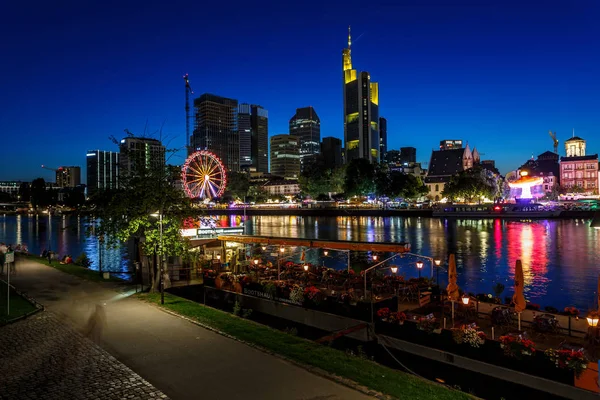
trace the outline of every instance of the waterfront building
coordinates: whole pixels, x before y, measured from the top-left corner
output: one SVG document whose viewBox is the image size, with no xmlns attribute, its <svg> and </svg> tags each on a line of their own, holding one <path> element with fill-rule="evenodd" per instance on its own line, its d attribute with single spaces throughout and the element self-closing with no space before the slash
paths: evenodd
<svg viewBox="0 0 600 400">
<path fill-rule="evenodd" d="M 385 161 L 386 160 L 387 146 L 387 121 L 384 117 L 380 117 L 379 120 L 379 128 L 380 144 L 379 148 L 380 156 L 379 162 L 381 163 Z"/>
<path fill-rule="evenodd" d="M 334 137 L 325 137 L 321 143 L 321 162 L 323 166 L 327 169 L 334 169 L 343 166 L 342 152 L 343 154 L 342 145 L 342 140 L 338 138 Z"/>
<path fill-rule="evenodd" d="M 297 180 L 281 179 L 275 179 L 269 181 L 261 187 L 271 196 L 276 195 L 294 196 L 300 193 L 300 188 Z"/>
<path fill-rule="evenodd" d="M 598 158 L 598 154 L 586 155 L 586 143 L 584 139 L 574 136 L 565 142 L 565 151 L 568 156 L 560 158 L 560 185 L 567 190 L 578 187 L 577 192 L 581 192 L 585 195 L 597 195 L 600 182 Z"/>
<path fill-rule="evenodd" d="M 298 178 L 300 171 L 300 161 L 299 140 L 296 136 L 285 134 L 271 136 L 270 151 L 271 166 L 270 171 L 271 175 L 283 178 Z"/>
<path fill-rule="evenodd" d="M 231 171 L 239 171 L 240 163 L 240 148 L 238 128 L 238 100 L 228 98 L 206 93 L 194 100 L 195 116 L 194 130 L 191 142 L 190 151 L 207 150 L 213 153 L 220 158 L 226 168 Z"/>
<path fill-rule="evenodd" d="M 342 52 L 343 74 L 343 103 L 345 158 L 346 163 L 358 158 L 368 159 L 371 163 L 380 162 L 379 113 L 379 88 L 378 83 L 372 81 L 369 73 L 365 71 L 357 72 L 353 67 L 351 57 L 351 36 L 349 27 L 348 38 L 348 47 Z"/>
<path fill-rule="evenodd" d="M 406 163 L 408 164 L 412 163 L 416 163 L 416 148 L 414 147 L 401 147 L 400 150 L 399 162 L 402 164 Z"/>
<path fill-rule="evenodd" d="M 391 149 L 393 150 L 388 150 L 385 155 L 385 162 L 392 165 L 399 164 L 401 159 L 401 151 Z"/>
<path fill-rule="evenodd" d="M 405 174 L 410 174 L 423 179 L 427 176 L 427 170 L 422 168 L 421 163 L 415 162 L 411 162 L 409 163 L 388 164 L 391 171 L 397 171 L 401 172 Z"/>
<path fill-rule="evenodd" d="M 19 190 L 21 186 L 24 183 L 21 181 L 0 181 L 0 192 L 4 193 L 8 193 L 13 198 L 17 199 L 19 195 Z"/>
<path fill-rule="evenodd" d="M 316 161 L 317 156 L 320 152 L 320 120 L 316 112 L 312 106 L 297 108 L 295 113 L 289 121 L 289 134 L 298 138 L 299 142 L 299 146 L 301 166 L 302 171 L 307 166 Z"/>
<path fill-rule="evenodd" d="M 87 185 L 88 195 L 92 195 L 100 190 L 111 189 L 115 189 L 119 187 L 119 153 L 115 152 L 99 150 L 91 150 L 86 153 L 87 176 Z"/>
<path fill-rule="evenodd" d="M 121 178 L 125 175 L 130 175 L 139 168 L 155 168 L 165 166 L 165 148 L 159 140 L 149 138 L 129 136 L 121 140 L 120 144 L 119 165 L 118 173 Z"/>
<path fill-rule="evenodd" d="M 60 166 L 56 171 L 56 183 L 58 187 L 62 188 L 69 187 L 73 188 L 81 184 L 81 168 L 78 166 Z"/>
<path fill-rule="evenodd" d="M 447 147 L 445 143 L 450 141 L 441 141 L 444 145 L 442 149 L 433 151 L 430 159 L 429 168 L 425 180 L 425 184 L 429 190 L 429 197 L 436 202 L 442 200 L 442 192 L 446 183 L 449 181 L 452 176 L 462 171 L 468 170 L 474 166 L 474 162 L 473 153 L 470 149 L 468 144 L 463 149 L 461 141 L 451 141 L 453 142 L 460 142 L 460 148 L 456 143 Z"/>
<path fill-rule="evenodd" d="M 252 105 L 245 103 L 239 104 L 238 115 L 238 122 L 240 157 L 240 168 L 246 169 L 259 172 L 267 173 L 269 169 L 268 160 L 268 111 L 259 105 Z"/>
</svg>

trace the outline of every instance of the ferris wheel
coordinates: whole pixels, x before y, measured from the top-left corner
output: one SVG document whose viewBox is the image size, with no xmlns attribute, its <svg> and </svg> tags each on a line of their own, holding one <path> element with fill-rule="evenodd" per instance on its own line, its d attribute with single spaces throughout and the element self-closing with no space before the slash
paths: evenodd
<svg viewBox="0 0 600 400">
<path fill-rule="evenodd" d="M 222 196 L 225 190 L 227 182 L 225 168 L 220 159 L 214 154 L 205 150 L 192 153 L 186 160 L 182 167 L 183 186 L 186 193 L 190 198 L 205 200 Z"/>
</svg>

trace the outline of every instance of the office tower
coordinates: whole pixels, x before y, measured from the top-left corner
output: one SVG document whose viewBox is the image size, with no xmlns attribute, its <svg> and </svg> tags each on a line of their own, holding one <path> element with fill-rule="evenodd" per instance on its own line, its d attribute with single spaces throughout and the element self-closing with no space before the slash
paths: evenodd
<svg viewBox="0 0 600 400">
<path fill-rule="evenodd" d="M 412 147 L 401 147 L 400 150 L 399 162 L 402 164 L 406 164 L 415 163 L 416 161 L 416 148 Z"/>
<path fill-rule="evenodd" d="M 298 178 L 300 171 L 300 163 L 299 140 L 296 136 L 285 134 L 281 134 L 272 136 L 270 145 L 271 165 L 270 171 L 271 175 L 286 178 Z"/>
<path fill-rule="evenodd" d="M 165 148 L 160 141 L 156 139 L 137 137 L 128 137 L 121 140 L 120 144 L 119 167 L 119 177 L 138 173 L 143 168 L 147 169 L 160 167 L 165 165 Z"/>
<path fill-rule="evenodd" d="M 56 183 L 58 187 L 62 188 L 69 187 L 73 187 L 77 186 L 81 184 L 81 171 L 79 166 L 60 166 L 56 171 Z"/>
<path fill-rule="evenodd" d="M 260 172 L 267 173 L 269 168 L 268 161 L 268 111 L 259 105 L 252 105 L 245 103 L 239 104 L 238 117 L 238 125 L 240 149 L 240 166 L 255 172 Z"/>
<path fill-rule="evenodd" d="M 379 135 L 379 112 L 378 83 L 372 82 L 368 72 L 358 72 L 352 68 L 351 53 L 351 36 L 349 27 L 348 38 L 348 48 L 343 50 L 343 93 L 344 115 L 344 137 L 346 157 L 345 162 L 347 163 L 354 159 L 361 158 L 368 159 L 371 163 L 379 161 L 380 140 Z"/>
<path fill-rule="evenodd" d="M 87 152 L 87 185 L 88 195 L 92 195 L 100 190 L 111 189 L 115 189 L 119 187 L 118 181 L 119 177 L 119 153 L 115 152 L 98 150 L 92 150 Z"/>
<path fill-rule="evenodd" d="M 380 139 L 379 154 L 380 155 L 379 160 L 380 164 L 384 162 L 386 158 L 385 158 L 387 151 L 387 120 L 383 117 L 379 117 L 379 135 Z"/>
<path fill-rule="evenodd" d="M 194 132 L 192 136 L 191 145 L 192 151 L 203 150 L 207 150 L 212 152 L 220 158 L 227 169 L 233 171 L 239 171 L 240 163 L 240 147 L 238 129 L 238 104 L 237 100 L 222 97 L 211 94 L 204 94 L 194 100 L 195 116 Z"/>
<path fill-rule="evenodd" d="M 239 104 L 238 111 L 238 121 L 239 143 L 240 164 L 240 168 L 249 168 L 252 164 L 251 141 L 252 134 L 251 113 L 251 107 L 248 103 Z"/>
<path fill-rule="evenodd" d="M 342 143 L 341 139 L 334 137 L 325 137 L 321 143 L 321 158 L 323 166 L 328 169 L 334 169 L 339 167 L 343 164 L 342 153 Z"/>
<path fill-rule="evenodd" d="M 312 106 L 309 107 L 297 108 L 294 116 L 289 121 L 289 131 L 290 135 L 296 136 L 299 140 L 300 151 L 301 169 L 305 166 L 316 160 L 316 156 L 320 151 L 320 119 Z"/>
</svg>

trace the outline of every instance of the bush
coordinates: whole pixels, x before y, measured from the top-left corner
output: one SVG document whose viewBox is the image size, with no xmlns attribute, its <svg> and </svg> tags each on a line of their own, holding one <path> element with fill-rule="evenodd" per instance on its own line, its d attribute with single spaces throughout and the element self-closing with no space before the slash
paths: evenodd
<svg viewBox="0 0 600 400">
<path fill-rule="evenodd" d="M 82 254 L 78 256 L 76 260 L 75 259 L 74 264 L 81 266 L 85 268 L 89 268 L 92 264 L 92 261 L 88 258 L 86 253 L 84 251 Z"/>
</svg>

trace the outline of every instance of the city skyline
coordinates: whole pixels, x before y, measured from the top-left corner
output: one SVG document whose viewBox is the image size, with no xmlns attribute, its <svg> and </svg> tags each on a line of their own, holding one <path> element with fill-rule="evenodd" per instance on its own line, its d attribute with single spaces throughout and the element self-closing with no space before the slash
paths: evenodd
<svg viewBox="0 0 600 400">
<path fill-rule="evenodd" d="M 531 156 L 553 149 L 548 130 L 556 131 L 561 145 L 573 134 L 588 140 L 588 153 L 600 152 L 600 123 L 595 115 L 599 101 L 596 97 L 600 83 L 594 71 L 599 55 L 590 49 L 600 30 L 593 24 L 600 11 L 599 5 L 584 1 L 569 5 L 562 2 L 504 2 L 502 6 L 464 2 L 450 6 L 428 2 L 402 2 L 398 5 L 372 5 L 359 19 L 352 4 L 342 8 L 323 3 L 309 25 L 302 21 L 310 6 L 289 17 L 291 7 L 273 2 L 265 16 L 245 5 L 228 14 L 218 5 L 208 7 L 219 18 L 195 20 L 192 4 L 189 12 L 180 12 L 182 7 L 150 4 L 141 11 L 135 3 L 125 3 L 117 9 L 101 9 L 87 3 L 72 7 L 44 4 L 30 10 L 12 3 L 8 12 L 12 18 L 0 30 L 9 39 L 6 55 L 13 62 L 2 65 L 3 136 L 7 138 L 27 138 L 33 144 L 26 154 L 7 152 L 0 162 L 0 180 L 52 178 L 52 174 L 39 166 L 78 165 L 85 169 L 85 154 L 90 148 L 116 152 L 108 137 L 125 137 L 124 128 L 138 135 L 164 128 L 167 147 L 185 147 L 184 87 L 180 77 L 187 72 L 196 95 L 210 93 L 264 106 L 269 112 L 270 133 L 286 132 L 290 115 L 299 107 L 313 106 L 321 118 L 321 136 L 343 138 L 342 89 L 339 81 L 342 49 L 346 47 L 347 25 L 353 25 L 352 58 L 358 69 L 369 71 L 380 86 L 381 111 L 388 121 L 388 148 L 417 147 L 417 161 L 426 162 L 441 139 L 455 138 L 477 145 L 484 159 L 494 159 L 502 173 L 518 167 Z M 233 30 L 222 36 L 207 34 L 190 40 L 197 29 L 193 22 L 206 25 L 207 31 L 220 25 L 252 28 L 251 43 L 230 41 L 240 32 Z M 235 51 L 241 61 L 233 66 L 222 57 Z M 215 54 L 207 59 L 193 48 L 197 46 Z M 181 165 L 185 155 L 184 149 L 170 162 Z M 263 23 L 248 23 L 256 15 Z M 151 23 L 160 17 L 161 26 Z"/>
</svg>

